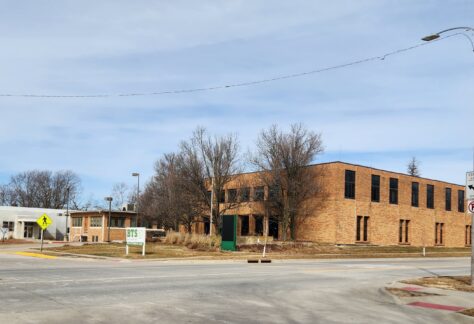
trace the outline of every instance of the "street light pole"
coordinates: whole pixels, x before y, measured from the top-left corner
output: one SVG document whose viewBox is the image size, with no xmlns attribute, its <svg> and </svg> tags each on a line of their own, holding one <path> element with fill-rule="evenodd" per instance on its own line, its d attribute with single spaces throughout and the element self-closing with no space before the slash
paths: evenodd
<svg viewBox="0 0 474 324">
<path fill-rule="evenodd" d="M 474 28 L 470 27 L 453 27 L 455 28 L 451 28 L 443 30 L 437 33 L 426 36 L 421 39 L 424 41 L 431 41 L 439 38 L 441 34 L 451 31 L 459 30 L 463 30 L 463 32 L 459 32 L 459 34 L 465 36 L 471 44 L 473 52 L 474 52 L 474 43 L 471 37 L 465 33 L 464 32 L 473 32 L 474 32 Z M 471 214 L 471 286 L 474 286 L 474 246 L 472 243 L 472 239 L 474 236 L 474 230 L 472 226 L 474 223 L 474 213 Z M 474 169 L 474 164 L 473 167 Z"/>
<path fill-rule="evenodd" d="M 69 240 L 69 228 L 68 224 L 69 214 L 69 203 L 70 191 L 70 187 L 67 187 L 67 199 L 66 203 L 67 207 L 66 218 L 66 231 L 65 235 L 68 242 Z"/>
<path fill-rule="evenodd" d="M 109 202 L 109 207 L 108 224 L 108 234 L 107 241 L 110 242 L 110 232 L 111 216 L 111 204 L 113 200 L 113 198 L 111 197 L 105 197 L 105 200 Z"/>
<path fill-rule="evenodd" d="M 140 174 L 136 172 L 132 173 L 133 178 L 134 177 L 137 177 L 137 191 L 136 204 L 137 222 L 139 218 L 139 202 L 140 184 Z M 140 226 L 143 226 L 142 221 L 141 219 L 140 222 Z"/>
</svg>

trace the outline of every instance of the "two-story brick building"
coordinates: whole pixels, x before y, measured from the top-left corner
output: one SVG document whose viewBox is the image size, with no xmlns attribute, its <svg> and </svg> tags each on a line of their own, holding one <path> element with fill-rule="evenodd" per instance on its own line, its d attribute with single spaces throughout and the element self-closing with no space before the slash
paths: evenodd
<svg viewBox="0 0 474 324">
<path fill-rule="evenodd" d="M 446 182 L 419 177 L 341 162 L 332 162 L 308 166 L 318 175 L 323 195 L 315 195 L 306 202 L 310 211 L 309 215 L 298 225 L 297 240 L 341 244 L 355 244 L 435 246 L 461 247 L 471 245 L 471 221 L 466 209 L 466 202 L 463 186 Z M 237 202 L 236 206 L 225 211 L 226 214 L 239 214 L 238 234 L 242 236 L 267 234 L 281 239 L 281 225 L 266 211 L 265 202 L 269 197 L 269 189 L 263 186 L 257 173 L 244 173 L 236 176 L 234 180 L 227 185 L 224 201 L 228 204 Z M 202 233 L 208 232 L 209 224 L 205 220 L 194 225 L 194 231 Z"/>
</svg>

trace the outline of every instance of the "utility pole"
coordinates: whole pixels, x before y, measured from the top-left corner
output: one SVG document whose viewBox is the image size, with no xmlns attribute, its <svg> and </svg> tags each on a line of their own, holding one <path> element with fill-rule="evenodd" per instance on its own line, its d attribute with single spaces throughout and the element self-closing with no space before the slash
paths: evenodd
<svg viewBox="0 0 474 324">
<path fill-rule="evenodd" d="M 210 214 L 210 223 L 209 236 L 212 236 L 213 218 L 213 210 L 214 192 L 214 177 L 212 177 L 211 180 L 211 200 L 210 205 L 211 203 Z"/>
<path fill-rule="evenodd" d="M 69 214 L 69 203 L 70 191 L 70 187 L 67 187 L 67 200 L 66 205 L 67 203 L 66 221 L 66 236 L 68 242 L 69 240 L 69 228 L 68 224 Z"/>
</svg>

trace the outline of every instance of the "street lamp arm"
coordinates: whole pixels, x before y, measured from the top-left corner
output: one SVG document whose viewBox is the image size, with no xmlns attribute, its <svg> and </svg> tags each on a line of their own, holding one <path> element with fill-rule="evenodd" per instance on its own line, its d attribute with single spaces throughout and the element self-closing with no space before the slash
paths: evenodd
<svg viewBox="0 0 474 324">
<path fill-rule="evenodd" d="M 446 29 L 437 33 L 438 34 L 440 34 L 454 30 L 464 29 L 462 30 L 466 31 L 473 31 L 474 33 L 474 28 L 470 27 L 454 27 L 452 28 Z"/>
<path fill-rule="evenodd" d="M 441 31 L 437 33 L 426 36 L 422 38 L 423 41 L 427 41 L 427 42 L 440 38 L 440 35 L 447 32 L 455 30 L 464 30 L 452 35 L 451 36 L 457 35 L 461 35 L 467 38 L 471 45 L 473 51 L 474 53 L 474 43 L 471 37 L 464 32 L 474 32 L 474 28 L 470 27 L 452 27 L 454 28 L 449 28 Z"/>
</svg>

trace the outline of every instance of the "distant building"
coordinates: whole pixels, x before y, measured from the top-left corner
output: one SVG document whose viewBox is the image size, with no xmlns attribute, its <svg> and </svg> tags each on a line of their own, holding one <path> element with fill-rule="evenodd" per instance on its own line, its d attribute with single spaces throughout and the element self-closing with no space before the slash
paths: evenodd
<svg viewBox="0 0 474 324">
<path fill-rule="evenodd" d="M 20 207 L 0 206 L 0 225 L 4 228 L 8 228 L 8 232 L 7 237 L 17 239 L 41 239 L 41 229 L 35 221 L 44 214 L 47 214 L 52 220 L 52 224 L 44 231 L 44 238 L 52 240 L 64 240 L 66 233 L 66 210 L 35 208 Z"/>
<path fill-rule="evenodd" d="M 462 247 L 471 245 L 471 218 L 467 212 L 464 186 L 441 181 L 342 162 L 332 162 L 308 166 L 311 170 L 320 174 L 319 180 L 323 195 L 317 194 L 307 200 L 305 206 L 309 213 L 298 225 L 296 239 L 302 241 L 308 241 L 335 244 L 360 244 Z M 258 172 L 237 174 L 226 187 L 222 203 L 234 202 L 235 207 L 224 212 L 229 215 L 238 215 L 237 235 L 242 237 L 268 234 L 276 239 L 281 239 L 283 231 L 276 215 L 272 215 L 266 207 L 271 200 L 271 190 L 263 184 Z M 206 215 L 193 225 L 193 231 L 199 233 L 209 233 L 209 219 Z"/>
<path fill-rule="evenodd" d="M 70 237 L 69 238 L 70 241 L 94 242 L 104 242 L 108 241 L 108 222 L 109 214 L 108 210 L 93 210 L 91 211 L 78 211 L 70 213 L 71 217 Z M 125 227 L 137 227 L 137 215 L 135 212 L 127 211 L 111 211 L 110 234 L 110 241 L 125 241 Z"/>
</svg>

